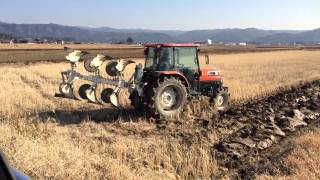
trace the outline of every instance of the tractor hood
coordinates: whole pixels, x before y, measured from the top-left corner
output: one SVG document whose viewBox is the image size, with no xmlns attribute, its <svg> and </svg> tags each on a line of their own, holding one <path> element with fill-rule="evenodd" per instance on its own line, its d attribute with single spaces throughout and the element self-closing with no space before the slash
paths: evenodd
<svg viewBox="0 0 320 180">
<path fill-rule="evenodd" d="M 222 81 L 223 77 L 222 78 L 221 70 L 217 68 L 208 66 L 201 68 L 201 72 L 200 81 Z"/>
</svg>

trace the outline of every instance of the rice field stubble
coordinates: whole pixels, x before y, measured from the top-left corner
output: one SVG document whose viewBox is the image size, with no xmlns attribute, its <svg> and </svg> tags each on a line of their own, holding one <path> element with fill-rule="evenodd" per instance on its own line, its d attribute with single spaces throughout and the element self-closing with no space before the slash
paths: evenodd
<svg viewBox="0 0 320 180">
<path fill-rule="evenodd" d="M 228 170 L 219 166 L 210 151 L 211 145 L 219 141 L 219 135 L 213 130 L 209 131 L 205 130 L 194 119 L 186 120 L 169 126 L 164 130 L 158 130 L 153 120 L 135 116 L 130 110 L 118 110 L 111 107 L 102 107 L 98 105 L 85 102 L 54 98 L 53 96 L 58 90 L 58 85 L 60 81 L 60 71 L 63 67 L 67 67 L 67 63 L 40 63 L 28 65 L 10 64 L 0 66 L 0 80 L 1 84 L 0 95 L 2 102 L 0 113 L 0 130 L 1 134 L 0 145 L 10 161 L 14 166 L 33 178 L 38 179 L 48 178 L 53 179 L 95 179 L 99 178 L 118 179 L 138 179 L 215 178 L 229 178 L 222 173 Z M 212 65 L 223 70 L 226 85 L 229 86 L 233 102 L 244 102 L 259 96 L 266 96 L 281 87 L 297 84 L 301 81 L 307 80 L 320 79 L 320 51 L 282 51 L 280 52 L 271 52 L 224 55 L 214 55 L 210 57 Z M 126 79 L 133 71 L 133 64 L 126 72 Z M 143 59 L 134 59 L 138 62 L 143 62 Z M 128 103 L 125 96 L 123 102 Z"/>
</svg>

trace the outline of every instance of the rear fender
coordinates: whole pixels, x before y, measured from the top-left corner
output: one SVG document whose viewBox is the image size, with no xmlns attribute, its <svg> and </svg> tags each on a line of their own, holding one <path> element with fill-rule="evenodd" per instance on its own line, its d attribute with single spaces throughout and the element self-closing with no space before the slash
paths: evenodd
<svg viewBox="0 0 320 180">
<path fill-rule="evenodd" d="M 158 73 L 160 73 L 160 74 L 159 78 L 162 79 L 164 79 L 166 77 L 173 77 L 178 79 L 188 88 L 192 87 L 191 86 L 187 79 L 182 73 L 174 71 L 163 71 Z"/>
</svg>

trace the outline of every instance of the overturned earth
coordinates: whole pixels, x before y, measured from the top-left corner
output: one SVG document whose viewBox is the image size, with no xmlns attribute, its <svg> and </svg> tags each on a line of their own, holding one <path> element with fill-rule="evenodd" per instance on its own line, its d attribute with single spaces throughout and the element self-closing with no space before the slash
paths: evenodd
<svg viewBox="0 0 320 180">
<path fill-rule="evenodd" d="M 233 107 L 226 112 L 220 114 L 213 125 L 214 129 L 219 132 L 221 138 L 219 143 L 213 145 L 212 150 L 220 164 L 230 170 L 236 171 L 237 176 L 242 178 L 249 179 L 253 178 L 258 174 L 265 174 L 276 175 L 278 168 L 285 174 L 290 173 L 283 165 L 281 161 L 293 148 L 289 141 L 307 129 L 302 127 L 312 128 L 320 126 L 320 81 L 313 81 L 315 82 L 303 83 L 298 86 L 284 90 L 280 90 L 277 94 L 262 99 L 258 99 L 251 102 Z"/>
</svg>

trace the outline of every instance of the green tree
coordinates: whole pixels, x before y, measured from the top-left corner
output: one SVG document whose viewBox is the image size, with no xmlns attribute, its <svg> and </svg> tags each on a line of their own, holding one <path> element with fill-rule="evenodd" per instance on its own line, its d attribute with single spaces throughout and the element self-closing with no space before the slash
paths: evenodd
<svg viewBox="0 0 320 180">
<path fill-rule="evenodd" d="M 126 39 L 127 44 L 133 44 L 134 42 L 134 40 L 130 37 L 128 37 L 127 41 Z"/>
</svg>

